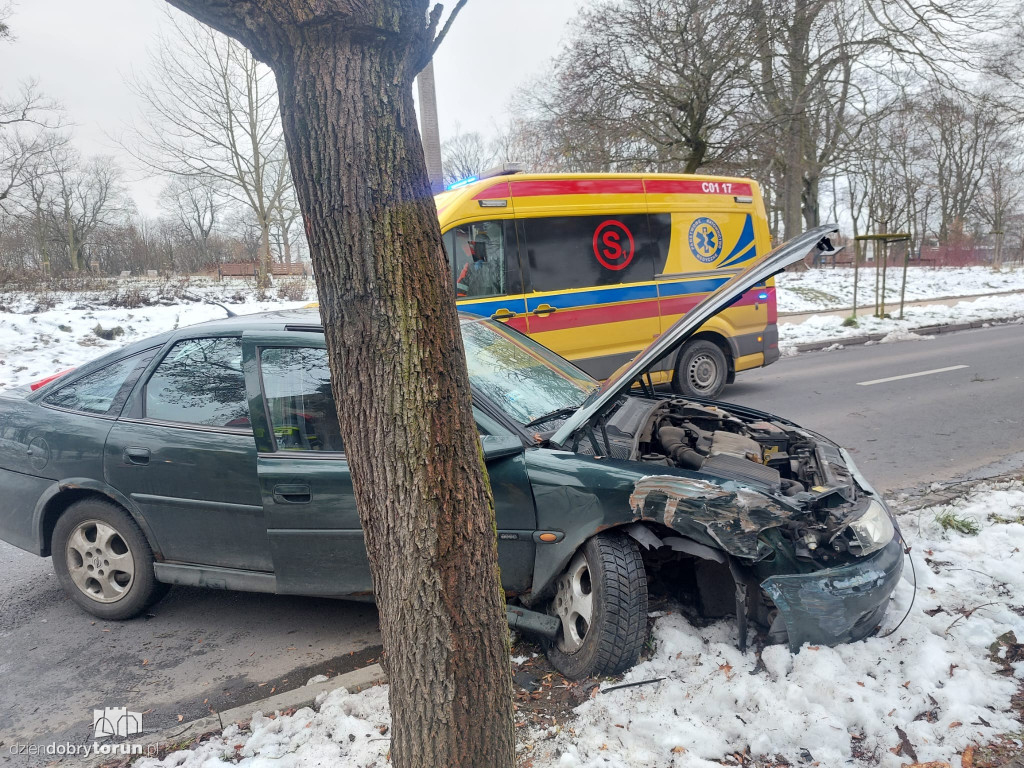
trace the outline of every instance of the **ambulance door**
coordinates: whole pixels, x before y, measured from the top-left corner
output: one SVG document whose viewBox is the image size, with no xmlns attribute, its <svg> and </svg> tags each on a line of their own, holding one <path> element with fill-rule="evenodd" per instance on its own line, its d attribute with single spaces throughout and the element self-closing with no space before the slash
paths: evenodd
<svg viewBox="0 0 1024 768">
<path fill-rule="evenodd" d="M 688 189 L 686 194 L 651 194 L 652 183 L 648 180 L 648 197 L 652 232 L 658 247 L 657 275 L 662 331 L 668 328 L 706 296 L 744 268 L 763 251 L 755 236 L 755 205 L 738 201 L 734 194 L 694 193 Z M 758 286 L 743 296 L 738 302 L 709 320 L 703 329 L 725 337 L 735 360 L 761 354 L 763 337 L 769 317 L 768 294 L 763 286 Z M 688 181 L 688 185 L 701 183 Z M 745 364 L 736 368 L 751 367 Z"/>
<path fill-rule="evenodd" d="M 527 283 L 528 334 L 600 380 L 607 377 L 655 339 L 660 331 L 657 287 L 654 282 L 654 253 L 646 213 L 608 211 L 597 215 L 551 215 L 519 219 L 522 261 Z"/>
<path fill-rule="evenodd" d="M 501 321 L 521 331 L 527 331 L 526 307 L 515 220 L 491 218 L 459 223 L 449 228 L 443 236 L 459 310 Z"/>
</svg>

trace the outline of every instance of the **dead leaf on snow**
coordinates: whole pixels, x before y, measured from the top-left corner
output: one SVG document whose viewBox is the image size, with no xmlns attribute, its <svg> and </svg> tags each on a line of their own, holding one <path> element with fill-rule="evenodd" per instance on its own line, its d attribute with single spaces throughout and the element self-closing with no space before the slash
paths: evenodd
<svg viewBox="0 0 1024 768">
<path fill-rule="evenodd" d="M 962 768 L 974 768 L 974 759 L 975 745 L 968 745 L 963 752 L 961 756 L 961 764 Z"/>
<path fill-rule="evenodd" d="M 677 746 L 672 748 L 671 752 L 675 754 L 682 754 L 686 752 L 685 748 L 681 746 Z"/>
</svg>

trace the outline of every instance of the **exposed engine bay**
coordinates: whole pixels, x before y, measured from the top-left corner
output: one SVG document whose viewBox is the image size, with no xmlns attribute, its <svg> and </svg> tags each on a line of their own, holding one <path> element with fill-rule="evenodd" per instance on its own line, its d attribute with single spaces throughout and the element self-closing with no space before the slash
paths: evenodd
<svg viewBox="0 0 1024 768">
<path fill-rule="evenodd" d="M 627 396 L 613 412 L 575 446 L 580 453 L 589 453 L 675 467 L 722 480 L 731 480 L 770 496 L 771 526 L 792 542 L 795 557 L 827 567 L 873 551 L 877 548 L 849 524 L 866 512 L 872 501 L 855 482 L 837 446 L 790 423 L 747 414 L 740 407 L 734 412 L 717 406 L 676 398 L 659 399 Z"/>
</svg>

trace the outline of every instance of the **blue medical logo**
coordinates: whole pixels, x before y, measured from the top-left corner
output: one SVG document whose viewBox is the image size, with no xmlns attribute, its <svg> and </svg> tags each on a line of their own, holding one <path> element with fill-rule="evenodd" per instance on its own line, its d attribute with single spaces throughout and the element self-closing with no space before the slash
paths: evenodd
<svg viewBox="0 0 1024 768">
<path fill-rule="evenodd" d="M 689 230 L 689 245 L 694 256 L 703 263 L 712 263 L 721 255 L 723 245 L 721 230 L 715 221 L 707 217 L 699 217 L 693 221 Z"/>
</svg>

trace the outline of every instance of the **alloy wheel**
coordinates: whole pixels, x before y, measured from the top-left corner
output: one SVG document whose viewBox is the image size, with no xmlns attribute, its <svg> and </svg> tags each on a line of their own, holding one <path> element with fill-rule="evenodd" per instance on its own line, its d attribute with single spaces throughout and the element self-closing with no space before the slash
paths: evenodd
<svg viewBox="0 0 1024 768">
<path fill-rule="evenodd" d="M 562 621 L 562 632 L 557 644 L 559 649 L 566 653 L 576 652 L 581 647 L 591 624 L 593 612 L 593 593 L 590 569 L 585 554 L 581 550 L 574 557 L 558 582 L 552 606 L 555 614 Z"/>
<path fill-rule="evenodd" d="M 117 530 L 107 523 L 97 520 L 86 520 L 79 524 L 68 539 L 65 549 L 65 555 L 69 574 L 77 588 L 92 600 L 102 603 L 112 603 L 122 598 L 131 588 L 135 575 L 135 559 L 125 540 Z"/>
</svg>

